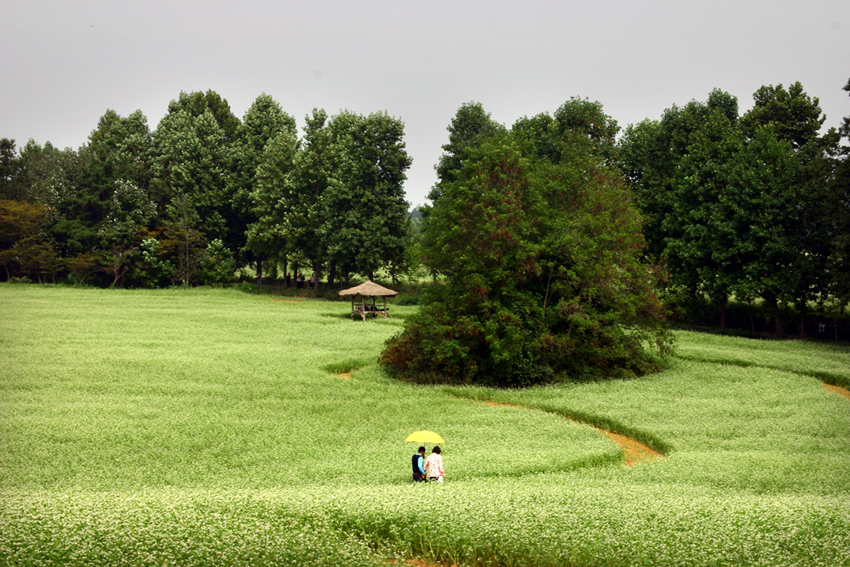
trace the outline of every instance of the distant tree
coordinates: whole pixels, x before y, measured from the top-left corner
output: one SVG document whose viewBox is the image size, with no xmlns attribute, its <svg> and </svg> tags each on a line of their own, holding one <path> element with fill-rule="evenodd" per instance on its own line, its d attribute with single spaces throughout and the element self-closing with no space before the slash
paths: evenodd
<svg viewBox="0 0 850 567">
<path fill-rule="evenodd" d="M 170 101 L 168 108 L 168 114 L 176 114 L 184 111 L 193 118 L 198 118 L 205 113 L 209 112 L 223 133 L 223 140 L 227 145 L 237 139 L 240 121 L 232 112 L 228 102 L 213 90 L 209 90 L 204 93 L 199 91 L 188 93 L 181 91 L 177 99 Z"/>
<path fill-rule="evenodd" d="M 43 235 L 43 230 L 48 218 L 48 208 L 40 203 L 32 203 L 24 201 L 0 200 L 0 260 L 4 267 L 6 281 L 10 279 L 12 274 L 10 266 L 14 265 L 23 266 L 33 265 L 27 257 L 31 253 L 38 252 L 31 247 L 42 245 L 44 240 Z"/>
<path fill-rule="evenodd" d="M 19 200 L 23 198 L 23 193 L 19 176 L 20 162 L 19 164 L 16 148 L 15 141 L 5 138 L 0 139 L 0 199 Z"/>
<path fill-rule="evenodd" d="M 405 247 L 408 230 L 408 204 L 404 199 L 403 183 L 412 160 L 406 152 L 403 140 L 404 126 L 401 121 L 384 113 L 373 113 L 366 117 L 343 111 L 331 120 L 329 127 L 340 155 L 330 182 L 322 197 L 327 215 L 320 234 L 326 243 L 327 260 L 342 268 L 346 281 L 351 271 L 371 277 L 377 269 L 384 267 L 390 268 L 404 261 Z"/>
<path fill-rule="evenodd" d="M 142 239 L 144 230 L 157 213 L 157 208 L 145 192 L 132 182 L 124 179 L 120 179 L 115 182 L 116 186 L 107 216 L 101 224 L 98 232 L 103 250 L 104 270 L 113 276 L 112 286 L 118 286 L 131 266 L 131 261 Z"/>
<path fill-rule="evenodd" d="M 834 228 L 834 235 L 827 268 L 829 272 L 831 291 L 838 298 L 842 312 L 850 302 L 850 146 L 845 145 L 840 148 L 840 157 L 836 167 L 835 174 L 830 186 L 830 198 L 828 202 L 830 223 Z M 842 138 L 850 144 L 850 115 L 844 118 L 839 131 Z M 850 79 L 843 88 L 850 95 Z"/>
<path fill-rule="evenodd" d="M 247 246 L 252 252 L 255 258 L 278 262 L 294 251 L 293 236 L 287 226 L 296 200 L 290 178 L 298 145 L 294 133 L 285 128 L 266 144 L 253 181 L 253 189 L 251 194 L 252 212 L 257 220 L 247 228 Z"/>
<path fill-rule="evenodd" d="M 783 302 L 796 302 L 804 315 L 808 301 L 817 295 L 823 298 L 828 280 L 826 266 L 831 232 L 824 209 L 829 201 L 826 191 L 832 168 L 830 154 L 835 153 L 836 134 L 817 135 L 823 121 L 817 99 L 809 99 L 798 82 L 787 92 L 780 86 L 759 88 L 754 108 L 738 120 L 736 99 L 717 89 L 710 94 L 707 103 L 694 102 L 666 110 L 660 122 L 644 122 L 626 130 L 617 162 L 634 187 L 638 204 L 646 218 L 645 232 L 652 257 L 667 264 L 673 283 L 693 294 L 707 294 L 721 309 L 721 328 L 725 328 L 726 300 L 732 292 L 743 298 L 763 297 L 772 310 L 777 333 L 783 332 L 779 309 Z"/>
<path fill-rule="evenodd" d="M 760 224 L 766 217 L 775 236 L 768 244 L 779 253 L 771 264 L 769 255 L 762 252 L 752 259 L 754 264 L 764 266 L 762 279 L 750 272 L 751 281 L 774 310 L 777 332 L 782 332 L 777 303 L 782 302 L 795 303 L 800 313 L 799 334 L 805 336 L 804 324 L 809 302 L 817 298 L 822 305 L 830 288 L 827 263 L 835 233 L 828 220 L 833 206 L 829 184 L 835 166 L 833 157 L 838 151 L 839 134 L 832 129 L 820 136 L 819 131 L 825 119 L 817 98 L 809 98 L 798 81 L 786 91 L 781 85 L 762 87 L 754 94 L 755 106 L 741 118 L 742 129 L 756 148 L 768 150 L 775 157 L 777 149 L 769 150 L 763 139 L 770 131 L 777 141 L 788 144 L 791 152 L 785 159 L 790 160 L 786 168 L 795 170 L 791 175 L 782 175 L 776 172 L 768 182 L 773 190 L 763 195 L 759 210 L 772 212 L 753 221 L 752 226 Z M 750 166 L 765 175 L 774 160 L 769 157 L 752 161 Z M 776 183 L 784 177 L 784 184 Z"/>
<path fill-rule="evenodd" d="M 161 243 L 163 249 L 171 254 L 175 259 L 174 282 L 187 286 L 193 283 L 204 258 L 204 248 L 206 240 L 203 233 L 196 229 L 200 222 L 199 216 L 191 199 L 188 195 L 182 193 L 177 195 L 167 207 L 168 219 L 165 223 L 164 237 Z"/>
<path fill-rule="evenodd" d="M 176 199 L 181 198 L 180 209 L 189 206 L 194 210 L 192 217 L 197 224 L 191 228 L 201 232 L 205 238 L 227 241 L 230 228 L 227 220 L 232 211 L 226 190 L 226 175 L 228 163 L 228 149 L 225 143 L 226 136 L 209 110 L 196 117 L 186 111 L 171 112 L 163 118 L 154 134 L 153 181 L 166 203 L 174 203 Z"/>
<path fill-rule="evenodd" d="M 799 150 L 817 138 L 820 129 L 825 119 L 821 111 L 817 97 L 812 99 L 805 92 L 801 84 L 797 81 L 786 90 L 781 84 L 760 87 L 754 94 L 754 107 L 741 118 L 741 126 L 744 133 L 750 138 L 754 137 L 757 127 L 772 123 L 778 139 L 788 141 L 794 150 Z"/>
<path fill-rule="evenodd" d="M 236 132 L 236 136 L 230 146 L 229 166 L 230 170 L 227 181 L 227 199 L 231 202 L 232 211 L 229 221 L 229 240 L 224 244 L 235 252 L 241 263 L 249 259 L 251 249 L 246 247 L 248 227 L 257 220 L 251 195 L 254 190 L 255 177 L 266 147 L 269 142 L 284 131 L 294 137 L 296 133 L 296 124 L 294 118 L 282 111 L 280 105 L 270 96 L 263 93 L 254 102 L 244 116 Z"/>
<path fill-rule="evenodd" d="M 221 240 L 216 239 L 209 243 L 206 248 L 200 263 L 200 276 L 201 280 L 204 284 L 215 285 L 219 285 L 233 281 L 235 275 L 236 267 L 235 261 L 232 253 L 224 244 Z"/>
<path fill-rule="evenodd" d="M 304 135 L 301 146 L 294 156 L 291 172 L 288 177 L 288 200 L 287 213 L 283 219 L 283 229 L 292 248 L 291 252 L 298 252 L 293 258 L 302 258 L 309 262 L 318 279 L 322 278 L 327 242 L 321 232 L 329 213 L 325 202 L 326 192 L 334 177 L 337 173 L 343 149 L 335 141 L 324 110 L 314 109 L 312 113 L 305 117 Z M 333 285 L 335 276 L 335 263 L 331 262 L 328 281 Z"/>
<path fill-rule="evenodd" d="M 97 271 L 100 266 L 99 256 L 91 253 L 83 253 L 73 257 L 63 259 L 63 264 L 68 271 L 77 281 L 78 285 L 83 285 L 88 277 Z"/>
<path fill-rule="evenodd" d="M 176 272 L 176 268 L 168 257 L 161 242 L 155 238 L 150 237 L 144 239 L 139 246 L 139 253 L 135 261 L 134 270 L 135 281 L 141 286 L 150 288 L 163 287 L 169 284 Z"/>
<path fill-rule="evenodd" d="M 461 105 L 447 128 L 449 135 L 449 142 L 442 146 L 443 152 L 435 168 L 439 180 L 427 198 L 433 202 L 438 200 L 442 192 L 442 186 L 455 180 L 463 164 L 463 157 L 467 149 L 472 149 L 478 147 L 482 141 L 489 137 L 506 131 L 504 126 L 492 120 L 490 113 L 486 112 L 480 102 L 469 102 Z"/>
<path fill-rule="evenodd" d="M 633 185 L 638 205 L 645 214 L 645 233 L 649 241 L 648 250 L 654 260 L 666 263 L 671 273 L 673 283 L 684 288 L 691 297 L 704 292 L 720 307 L 720 327 L 725 329 L 727 299 L 740 283 L 743 276 L 738 237 L 740 227 L 747 219 L 736 219 L 735 195 L 729 186 L 732 167 L 744 141 L 737 124 L 737 99 L 722 91 L 714 89 L 705 103 L 693 101 L 681 108 L 674 106 L 666 111 L 660 121 L 641 123 L 626 130 L 617 161 L 621 169 Z"/>
</svg>

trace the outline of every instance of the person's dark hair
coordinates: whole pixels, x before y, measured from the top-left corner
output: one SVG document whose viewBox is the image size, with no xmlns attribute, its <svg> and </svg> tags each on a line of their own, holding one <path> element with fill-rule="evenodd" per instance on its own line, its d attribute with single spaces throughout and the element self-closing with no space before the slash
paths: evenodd
<svg viewBox="0 0 850 567">
<path fill-rule="evenodd" d="M 426 450 L 424 446 L 420 446 L 417 452 L 425 452 L 425 450 Z"/>
<path fill-rule="evenodd" d="M 439 446 L 435 446 L 432 450 L 433 453 L 441 454 L 441 450 Z"/>
</svg>

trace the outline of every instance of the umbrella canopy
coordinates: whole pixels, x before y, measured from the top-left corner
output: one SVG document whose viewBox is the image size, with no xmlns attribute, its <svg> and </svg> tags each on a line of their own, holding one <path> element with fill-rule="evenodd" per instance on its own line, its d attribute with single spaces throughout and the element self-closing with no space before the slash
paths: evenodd
<svg viewBox="0 0 850 567">
<path fill-rule="evenodd" d="M 389 289 L 379 285 L 369 280 L 364 283 L 359 285 L 339 292 L 339 296 L 354 296 L 359 295 L 369 297 L 389 297 L 397 295 L 398 292 Z"/>
<path fill-rule="evenodd" d="M 414 432 L 407 436 L 405 442 L 429 443 L 434 444 L 445 443 L 443 439 L 439 434 L 426 430 Z"/>
</svg>

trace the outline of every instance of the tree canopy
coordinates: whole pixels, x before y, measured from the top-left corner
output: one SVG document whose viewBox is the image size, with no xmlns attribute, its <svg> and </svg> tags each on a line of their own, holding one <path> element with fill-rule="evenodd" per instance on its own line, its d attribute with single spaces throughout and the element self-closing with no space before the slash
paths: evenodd
<svg viewBox="0 0 850 567">
<path fill-rule="evenodd" d="M 380 361 L 403 377 L 417 380 L 480 383 L 501 386 L 520 386 L 543 382 L 559 376 L 606 376 L 645 372 L 654 365 L 647 343 L 666 353 L 671 338 L 664 328 L 660 304 L 654 293 L 652 272 L 641 260 L 643 241 L 640 231 L 640 218 L 618 173 L 604 164 L 605 149 L 594 143 L 596 132 L 563 118 L 586 106 L 584 101 L 572 100 L 552 117 L 544 115 L 520 122 L 509 132 L 496 131 L 461 151 L 458 169 L 452 171 L 453 180 L 444 184 L 425 227 L 425 263 L 446 281 L 431 288 L 427 303 L 405 323 L 404 331 L 389 341 Z"/>
</svg>

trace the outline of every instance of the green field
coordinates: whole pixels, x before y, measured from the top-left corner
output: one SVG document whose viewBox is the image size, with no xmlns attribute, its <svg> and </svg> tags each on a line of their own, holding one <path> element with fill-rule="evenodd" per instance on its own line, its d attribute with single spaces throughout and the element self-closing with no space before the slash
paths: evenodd
<svg viewBox="0 0 850 567">
<path fill-rule="evenodd" d="M 416 307 L 391 307 L 392 321 L 351 322 L 348 304 L 251 295 L 234 290 L 188 289 L 129 291 L 2 285 L 0 344 L 0 565 L 392 565 L 394 560 L 414 558 L 464 565 L 766 565 L 850 566 L 850 400 L 825 390 L 823 383 L 850 385 L 850 349 L 826 344 L 758 341 L 681 332 L 669 370 L 638 379 L 506 391 L 403 384 L 387 378 L 375 362 L 384 342 Z M 409 459 L 415 448 L 402 440 L 416 429 L 432 429 L 444 436 L 445 484 L 415 486 L 409 479 Z M 586 422 L 627 434 L 666 454 L 665 458 L 626 468 L 619 447 Z"/>
</svg>

